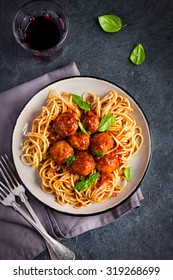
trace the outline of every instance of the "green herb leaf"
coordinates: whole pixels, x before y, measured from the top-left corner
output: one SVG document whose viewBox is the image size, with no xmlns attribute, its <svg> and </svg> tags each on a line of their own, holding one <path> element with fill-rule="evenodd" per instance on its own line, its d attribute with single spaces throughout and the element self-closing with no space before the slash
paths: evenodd
<svg viewBox="0 0 173 280">
<path fill-rule="evenodd" d="M 130 59 L 132 62 L 133 63 L 137 65 L 139 65 L 143 63 L 145 59 L 145 51 L 142 45 L 140 44 L 139 44 L 135 46 L 130 55 Z"/>
<path fill-rule="evenodd" d="M 70 166 L 76 158 L 74 155 L 70 155 L 67 160 L 67 165 Z"/>
<path fill-rule="evenodd" d="M 122 27 L 124 27 L 128 24 L 123 25 L 122 22 L 121 18 L 115 15 L 107 14 L 109 15 L 103 15 L 98 17 L 98 20 L 100 25 L 105 32 L 109 32 L 111 33 L 120 31 Z"/>
<path fill-rule="evenodd" d="M 104 156 L 105 154 L 105 152 L 100 152 L 98 151 L 93 153 L 95 154 L 93 155 L 98 156 Z"/>
<path fill-rule="evenodd" d="M 78 124 L 81 130 L 84 134 L 88 135 L 88 133 L 85 129 L 82 123 L 81 124 L 80 120 Z"/>
<path fill-rule="evenodd" d="M 98 171 L 97 173 L 93 173 L 89 175 L 88 180 L 89 185 L 92 186 L 96 179 L 100 177 L 100 173 Z"/>
<path fill-rule="evenodd" d="M 82 182 L 86 181 L 86 178 L 84 177 L 80 177 L 80 181 Z"/>
<path fill-rule="evenodd" d="M 112 114 L 107 114 L 109 115 L 105 115 L 101 120 L 99 124 L 98 131 L 101 132 L 105 131 L 109 129 L 111 125 L 115 123 L 116 119 Z"/>
<path fill-rule="evenodd" d="M 100 177 L 100 175 L 97 171 L 97 173 L 93 173 L 89 175 L 88 179 L 83 180 L 85 179 L 82 177 L 80 182 L 77 183 L 74 188 L 76 190 L 80 190 L 78 191 L 83 190 L 84 190 L 93 185 L 93 184 L 98 177 Z"/>
<path fill-rule="evenodd" d="M 74 190 L 79 190 L 79 191 L 87 189 L 89 186 L 88 182 L 86 181 L 81 181 L 79 182 L 75 185 Z"/>
<path fill-rule="evenodd" d="M 90 108 L 90 106 L 87 102 L 83 101 L 82 97 L 74 94 L 71 94 L 73 102 L 76 104 L 82 109 L 86 111 L 88 111 Z"/>
<path fill-rule="evenodd" d="M 131 167 L 127 167 L 126 169 L 125 167 L 124 174 L 124 175 L 127 181 L 130 181 L 131 177 L 130 175 L 130 171 Z"/>
</svg>

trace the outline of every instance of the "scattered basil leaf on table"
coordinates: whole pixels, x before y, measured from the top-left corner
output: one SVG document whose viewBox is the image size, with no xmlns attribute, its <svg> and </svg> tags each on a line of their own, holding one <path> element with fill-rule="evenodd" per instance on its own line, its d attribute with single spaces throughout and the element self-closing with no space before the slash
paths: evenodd
<svg viewBox="0 0 173 280">
<path fill-rule="evenodd" d="M 94 173 L 90 174 L 88 178 L 86 179 L 82 178 L 81 181 L 76 184 L 74 188 L 76 190 L 80 190 L 78 191 L 83 190 L 84 190 L 91 186 L 92 186 L 96 179 L 100 177 L 100 175 L 97 171 L 97 173 Z"/>
<path fill-rule="evenodd" d="M 123 27 L 124 27 L 128 24 L 124 24 L 123 26 L 121 18 L 115 15 L 109 14 L 107 15 L 103 15 L 98 17 L 98 20 L 100 25 L 105 32 L 109 32 L 112 33 L 120 31 L 122 28 Z"/>
<path fill-rule="evenodd" d="M 70 155 L 67 160 L 67 165 L 70 166 L 76 158 L 74 155 Z"/>
<path fill-rule="evenodd" d="M 112 114 L 108 114 L 104 116 L 101 120 L 99 124 L 98 131 L 101 132 L 105 131 L 109 129 L 111 125 L 115 123 L 116 119 Z"/>
<path fill-rule="evenodd" d="M 145 51 L 142 45 L 139 42 L 139 44 L 135 46 L 130 55 L 130 59 L 132 62 L 133 63 L 137 65 L 139 65 L 143 63 L 145 59 Z"/>
<path fill-rule="evenodd" d="M 88 135 L 88 133 L 85 129 L 82 123 L 81 124 L 80 120 L 78 124 L 81 130 L 84 134 Z"/>
<path fill-rule="evenodd" d="M 130 171 L 131 167 L 127 167 L 126 169 L 125 167 L 124 174 L 124 175 L 127 181 L 129 182 L 131 178 L 130 173 Z"/>
<path fill-rule="evenodd" d="M 88 111 L 90 109 L 90 105 L 81 98 L 83 97 L 73 94 L 71 94 L 73 102 L 76 104 L 82 109 L 86 111 Z"/>
</svg>

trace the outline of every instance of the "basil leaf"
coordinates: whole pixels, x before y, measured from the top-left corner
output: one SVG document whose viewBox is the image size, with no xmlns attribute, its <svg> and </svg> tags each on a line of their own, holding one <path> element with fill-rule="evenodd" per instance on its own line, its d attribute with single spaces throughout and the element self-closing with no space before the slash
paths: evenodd
<svg viewBox="0 0 173 280">
<path fill-rule="evenodd" d="M 74 155 L 70 155 L 67 160 L 67 165 L 70 166 L 76 158 Z"/>
<path fill-rule="evenodd" d="M 145 59 L 145 51 L 142 45 L 140 44 L 139 44 L 135 46 L 130 55 L 130 59 L 132 62 L 133 63 L 137 65 L 139 65 L 143 63 Z"/>
<path fill-rule="evenodd" d="M 88 111 L 90 108 L 90 106 L 87 102 L 83 101 L 82 97 L 74 94 L 71 94 L 73 102 L 76 104 L 82 109 L 86 111 Z"/>
<path fill-rule="evenodd" d="M 99 124 L 98 131 L 101 132 L 105 131 L 109 129 L 111 125 L 115 123 L 116 119 L 112 114 L 107 114 L 109 115 L 105 115 L 101 120 Z"/>
<path fill-rule="evenodd" d="M 89 175 L 88 179 L 85 179 L 82 177 L 80 182 L 79 182 L 75 185 L 74 190 L 84 190 L 93 185 L 93 184 L 98 177 L 100 177 L 100 175 L 97 171 L 97 173 L 93 173 Z"/>
<path fill-rule="evenodd" d="M 85 129 L 82 123 L 81 124 L 80 120 L 78 124 L 81 130 L 84 134 L 88 135 L 88 133 Z"/>
<path fill-rule="evenodd" d="M 98 151 L 93 153 L 95 154 L 93 155 L 98 156 L 104 156 L 105 154 L 105 152 L 100 152 Z"/>
<path fill-rule="evenodd" d="M 89 186 L 87 181 L 81 181 L 79 182 L 75 185 L 74 190 L 80 190 L 78 191 L 83 190 L 84 190 L 88 188 Z"/>
<path fill-rule="evenodd" d="M 131 177 L 130 175 L 130 171 L 131 167 L 127 167 L 124 171 L 124 175 L 127 181 L 130 181 Z"/>
<path fill-rule="evenodd" d="M 81 177 L 80 180 L 82 182 L 83 182 L 87 179 L 85 177 Z"/>
<path fill-rule="evenodd" d="M 122 25 L 122 21 L 121 18 L 115 15 L 107 14 L 109 15 L 103 15 L 98 17 L 98 20 L 100 25 L 105 32 L 111 32 L 109 33 L 119 32 L 117 31 L 121 30 L 121 28 L 126 26 L 128 24 Z"/>
<path fill-rule="evenodd" d="M 97 173 L 93 173 L 89 175 L 88 180 L 89 186 L 92 186 L 96 179 L 100 177 L 100 173 L 98 171 Z"/>
</svg>

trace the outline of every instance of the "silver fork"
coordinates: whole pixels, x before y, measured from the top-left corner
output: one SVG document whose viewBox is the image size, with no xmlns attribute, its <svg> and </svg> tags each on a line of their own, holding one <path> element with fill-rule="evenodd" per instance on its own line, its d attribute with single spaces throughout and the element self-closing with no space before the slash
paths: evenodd
<svg viewBox="0 0 173 280">
<path fill-rule="evenodd" d="M 51 257 L 51 259 L 74 259 L 75 257 L 74 253 L 67 248 L 59 242 L 51 237 L 46 231 L 39 220 L 36 214 L 32 208 L 25 193 L 25 189 L 21 183 L 20 184 L 14 173 L 15 171 L 13 166 L 6 155 L 2 156 L 1 155 L 0 168 L 0 172 L 4 181 L 6 185 L 2 182 L 0 182 L 1 188 L 0 186 L 1 194 L 1 201 L 4 205 L 11 206 L 21 214 L 39 231 L 41 235 L 45 238 L 47 247 Z M 15 200 L 15 196 L 19 196 L 22 202 L 23 202 L 30 213 L 34 220 L 34 222 L 31 218 L 25 211 L 23 211 L 19 204 L 17 204 Z M 50 244 L 50 240 L 47 240 L 48 236 L 54 241 Z M 7 184 L 8 188 L 6 186 Z"/>
<path fill-rule="evenodd" d="M 1 169 L 0 171 L 3 178 L 11 192 L 16 196 L 19 196 L 21 200 L 25 205 L 28 210 L 35 221 L 43 230 L 45 230 L 38 218 L 36 214 L 31 206 L 25 193 L 25 189 L 21 183 L 17 180 L 15 174 L 15 170 L 7 155 L 5 154 L 3 157 L 1 154 L 1 159 L 0 163 Z M 46 244 L 50 257 L 52 260 L 56 260 L 59 259 L 59 256 L 57 256 L 49 244 L 46 241 Z"/>
<path fill-rule="evenodd" d="M 36 214 L 32 208 L 25 193 L 25 190 L 22 184 L 18 183 L 20 182 L 16 180 L 16 176 L 14 174 L 15 171 L 13 166 L 10 161 L 7 155 L 5 154 L 3 157 L 1 154 L 1 158 L 0 165 L 2 169 L 0 169 L 0 172 L 3 178 L 11 192 L 16 196 L 19 196 L 22 202 L 23 202 L 33 218 L 38 225 L 44 230 L 44 229 Z M 51 259 L 54 260 L 58 259 L 58 257 L 48 243 L 46 241 L 46 245 Z"/>
</svg>

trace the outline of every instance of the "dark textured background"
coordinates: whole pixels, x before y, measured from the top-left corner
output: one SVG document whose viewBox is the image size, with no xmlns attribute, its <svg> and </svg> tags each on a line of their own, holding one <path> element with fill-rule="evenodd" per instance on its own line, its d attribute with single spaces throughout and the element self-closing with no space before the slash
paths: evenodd
<svg viewBox="0 0 173 280">
<path fill-rule="evenodd" d="M 150 126 L 152 138 L 152 157 L 150 167 L 141 186 L 144 197 L 141 208 L 111 224 L 63 242 L 74 251 L 78 259 L 173 259 L 173 154 L 173 95 L 172 91 L 173 85 L 173 0 L 149 0 L 108 0 L 104 1 L 98 0 L 58 0 L 66 11 L 70 22 L 69 34 L 63 56 L 50 63 L 37 61 L 18 46 L 13 37 L 11 26 L 12 20 L 19 7 L 27 1 L 17 0 L 0 0 L 0 6 L 0 91 L 7 89 L 74 61 L 76 62 L 81 74 L 97 76 L 114 82 L 129 92 L 141 106 L 147 116 Z M 116 14 L 121 17 L 123 21 L 127 26 L 117 33 L 110 34 L 103 31 L 98 25 L 97 16 L 110 13 Z M 133 47 L 140 42 L 146 50 L 146 60 L 142 65 L 136 66 L 129 61 L 129 55 Z M 46 252 L 38 258 L 47 258 Z"/>
</svg>

